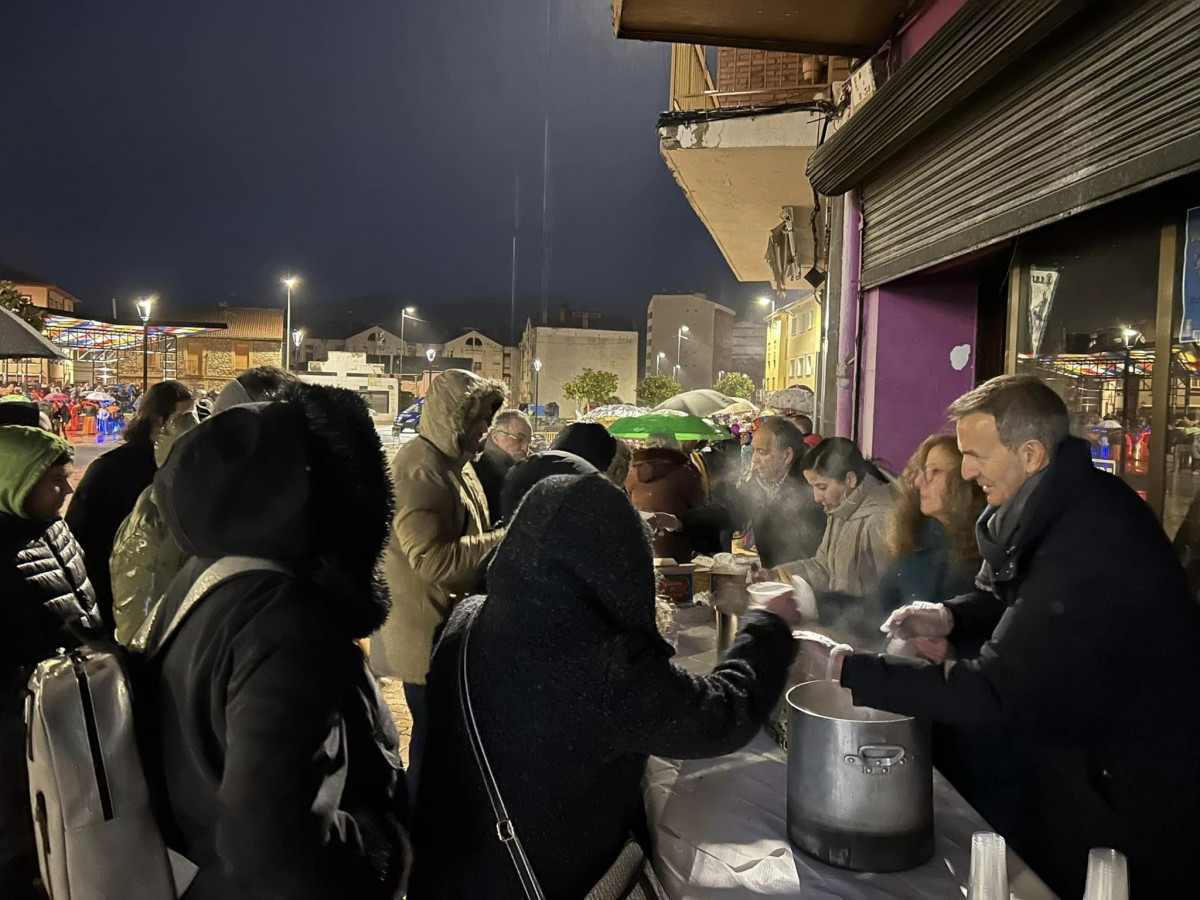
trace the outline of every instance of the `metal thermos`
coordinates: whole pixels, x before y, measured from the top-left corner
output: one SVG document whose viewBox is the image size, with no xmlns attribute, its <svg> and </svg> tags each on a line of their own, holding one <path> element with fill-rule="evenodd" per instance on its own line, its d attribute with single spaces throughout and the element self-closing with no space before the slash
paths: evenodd
<svg viewBox="0 0 1200 900">
<path fill-rule="evenodd" d="M 717 649 L 719 657 L 723 659 L 732 644 L 738 629 L 738 616 L 728 613 L 724 613 L 718 609 L 716 613 L 717 641 Z"/>
<path fill-rule="evenodd" d="M 928 724 L 906 716 L 854 706 L 850 691 L 831 681 L 811 681 L 793 687 L 788 693 L 788 832 L 791 842 L 802 851 L 828 864 L 857 871 L 888 872 L 912 869 L 930 859 L 934 850 L 931 744 Z"/>
</svg>

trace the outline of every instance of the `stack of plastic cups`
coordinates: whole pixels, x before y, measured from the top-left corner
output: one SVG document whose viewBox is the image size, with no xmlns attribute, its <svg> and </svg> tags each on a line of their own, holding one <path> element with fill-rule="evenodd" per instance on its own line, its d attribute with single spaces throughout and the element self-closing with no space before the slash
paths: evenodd
<svg viewBox="0 0 1200 900">
<path fill-rule="evenodd" d="M 1089 853 L 1086 884 L 1084 900 L 1128 900 L 1129 896 L 1127 861 L 1125 856 L 1117 851 L 1105 848 L 1094 848 Z"/>
<path fill-rule="evenodd" d="M 1009 900 L 1007 869 L 1006 843 L 1003 837 L 994 833 L 978 832 L 972 835 L 970 866 L 970 877 L 967 896 L 969 900 Z"/>
</svg>

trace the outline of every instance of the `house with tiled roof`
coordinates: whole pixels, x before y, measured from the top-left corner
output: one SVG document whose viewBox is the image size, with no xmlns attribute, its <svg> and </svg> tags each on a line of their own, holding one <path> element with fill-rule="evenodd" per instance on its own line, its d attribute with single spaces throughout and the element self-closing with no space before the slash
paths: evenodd
<svg viewBox="0 0 1200 900">
<path fill-rule="evenodd" d="M 171 308 L 170 315 L 172 321 L 194 325 L 225 325 L 224 329 L 179 340 L 180 379 L 192 387 L 212 391 L 219 390 L 230 380 L 249 368 L 266 365 L 279 366 L 283 365 L 284 310 L 275 308 L 237 307 L 221 305 L 212 307 Z"/>
<path fill-rule="evenodd" d="M 22 296 L 31 302 L 34 306 L 66 315 L 74 314 L 79 299 L 55 283 L 39 275 L 0 264 L 0 281 L 12 282 Z"/>
</svg>

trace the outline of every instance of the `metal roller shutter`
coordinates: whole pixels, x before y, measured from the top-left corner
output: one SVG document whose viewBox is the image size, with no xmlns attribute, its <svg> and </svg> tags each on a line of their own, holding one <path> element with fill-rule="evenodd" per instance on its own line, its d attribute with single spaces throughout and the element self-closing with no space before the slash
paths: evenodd
<svg viewBox="0 0 1200 900">
<path fill-rule="evenodd" d="M 1200 2 L 1189 0 L 1139 4 L 1101 4 L 1001 73 L 995 82 L 895 158 L 878 177 L 867 180 L 860 190 L 864 220 L 862 285 L 869 288 L 1200 167 Z"/>
</svg>

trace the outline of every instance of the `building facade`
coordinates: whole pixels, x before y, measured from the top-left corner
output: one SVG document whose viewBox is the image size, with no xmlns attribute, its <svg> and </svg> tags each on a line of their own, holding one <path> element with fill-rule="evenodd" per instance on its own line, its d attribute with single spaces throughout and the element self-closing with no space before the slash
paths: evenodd
<svg viewBox="0 0 1200 900">
<path fill-rule="evenodd" d="M 342 351 L 332 351 L 326 360 L 308 363 L 306 368 L 298 373 L 300 379 L 308 383 L 352 390 L 360 395 L 376 418 L 390 421 L 400 410 L 400 389 L 398 380 L 387 373 L 383 365 L 369 363 L 365 353 Z"/>
<path fill-rule="evenodd" d="M 567 416 L 583 409 L 582 405 L 563 396 L 563 386 L 581 374 L 585 368 L 615 373 L 618 380 L 616 395 L 623 402 L 636 403 L 639 361 L 637 332 L 590 328 L 539 326 L 528 321 L 519 350 L 519 385 L 511 397 L 514 402 L 536 405 L 543 408 L 554 403 L 562 415 Z M 535 364 L 540 362 L 540 372 Z"/>
<path fill-rule="evenodd" d="M 74 315 L 79 299 L 58 285 L 38 275 L 0 265 L 0 281 L 10 281 L 22 297 L 34 306 L 52 313 L 68 316 Z M 5 384 L 12 380 L 28 384 L 58 384 L 71 383 L 74 379 L 73 367 L 69 361 L 37 359 L 27 360 L 5 360 L 0 361 L 0 378 Z"/>
<path fill-rule="evenodd" d="M 803 385 L 816 391 L 819 385 L 821 368 L 821 310 L 815 292 L 807 291 L 798 299 L 778 308 L 767 317 L 766 340 L 766 363 L 764 386 L 765 391 L 781 390 L 789 387 Z"/>
<path fill-rule="evenodd" d="M 719 380 L 720 373 L 733 370 L 732 363 L 734 311 L 699 294 L 661 294 L 653 296 L 647 308 L 647 316 L 645 370 L 647 374 L 658 372 L 674 376 L 685 389 L 710 388 Z"/>
<path fill-rule="evenodd" d="M 471 370 L 485 377 L 503 381 L 512 389 L 515 374 L 519 374 L 519 348 L 506 346 L 477 331 L 472 330 L 444 344 L 441 350 L 442 354 L 454 358 L 465 358 L 471 360 Z"/>
<path fill-rule="evenodd" d="M 766 323 L 756 318 L 737 320 L 732 328 L 732 343 L 730 371 L 743 373 L 750 377 L 757 389 L 763 388 L 766 371 L 766 356 L 768 328 Z"/>
<path fill-rule="evenodd" d="M 283 350 L 284 311 L 280 309 L 219 306 L 174 309 L 172 319 L 193 324 L 221 324 L 224 329 L 178 340 L 179 370 L 178 379 L 197 389 L 220 390 L 228 381 L 247 369 L 262 365 L 283 366 Z"/>
</svg>

